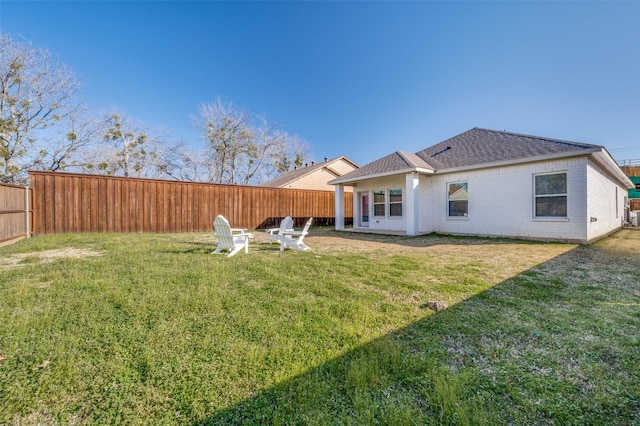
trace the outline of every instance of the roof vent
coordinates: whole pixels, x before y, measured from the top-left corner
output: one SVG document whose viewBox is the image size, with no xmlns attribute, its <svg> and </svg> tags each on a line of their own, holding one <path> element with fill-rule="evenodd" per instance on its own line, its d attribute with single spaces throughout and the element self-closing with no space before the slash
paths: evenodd
<svg viewBox="0 0 640 426">
<path fill-rule="evenodd" d="M 324 160 L 326 163 L 328 161 L 328 157 L 325 157 Z"/>
</svg>

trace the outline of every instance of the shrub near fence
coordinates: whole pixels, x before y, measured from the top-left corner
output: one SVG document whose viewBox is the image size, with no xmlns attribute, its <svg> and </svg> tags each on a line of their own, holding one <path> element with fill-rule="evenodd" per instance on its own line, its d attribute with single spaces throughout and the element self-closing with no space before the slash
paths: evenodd
<svg viewBox="0 0 640 426">
<path fill-rule="evenodd" d="M 17 239 L 30 236 L 30 224 L 31 220 L 30 203 L 30 189 L 23 187 L 5 184 L 0 184 L 0 244 Z"/>
<path fill-rule="evenodd" d="M 212 230 L 214 217 L 220 214 L 225 216 L 233 227 L 254 229 L 277 226 L 281 218 L 288 216 L 296 217 L 298 226 L 307 218 L 313 216 L 315 225 L 334 225 L 335 215 L 335 193 L 330 191 L 317 191 L 171 181 L 47 172 L 30 172 L 30 179 L 33 196 L 33 235 L 68 233 L 108 232 L 124 233 L 137 232 L 188 232 Z M 351 220 L 353 205 L 352 194 L 345 194 L 345 220 Z"/>
</svg>

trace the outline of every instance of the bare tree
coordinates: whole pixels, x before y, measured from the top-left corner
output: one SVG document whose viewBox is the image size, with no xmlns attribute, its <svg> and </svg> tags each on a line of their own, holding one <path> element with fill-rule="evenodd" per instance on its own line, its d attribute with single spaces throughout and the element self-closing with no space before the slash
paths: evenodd
<svg viewBox="0 0 640 426">
<path fill-rule="evenodd" d="M 117 113 L 112 113 L 105 120 L 106 128 L 104 140 L 114 146 L 117 153 L 116 161 L 111 164 L 111 174 L 121 171 L 124 176 L 130 176 L 134 171 L 140 172 L 143 166 L 136 160 L 142 160 L 143 163 L 146 158 L 147 152 L 144 145 L 148 138 L 144 130 L 139 130 L 126 118 Z"/>
<path fill-rule="evenodd" d="M 96 144 L 101 135 L 101 123 L 89 115 L 86 107 L 79 107 L 64 118 L 57 128 L 58 132 L 53 132 L 52 136 L 43 136 L 39 142 L 39 149 L 38 156 L 29 167 L 33 169 L 53 171 L 84 171 L 91 162 L 90 153 L 95 150 Z"/>
<path fill-rule="evenodd" d="M 177 180 L 193 182 L 204 182 L 209 181 L 210 171 L 209 162 L 206 160 L 208 155 L 208 151 L 192 151 L 182 144 L 169 151 L 163 158 L 163 162 L 160 166 L 160 170 L 164 176 Z"/>
<path fill-rule="evenodd" d="M 238 184 L 258 184 L 275 174 L 289 168 L 292 162 L 289 158 L 306 155 L 306 151 L 295 147 L 305 145 L 299 138 L 290 136 L 275 125 L 270 124 L 264 116 L 250 117 L 248 113 L 235 109 L 231 103 L 224 103 L 218 98 L 215 102 L 202 104 L 199 110 L 199 116 L 194 121 L 208 147 L 205 160 L 209 166 L 208 181 L 217 183 Z"/>
<path fill-rule="evenodd" d="M 54 60 L 46 50 L 38 49 L 16 41 L 8 35 L 0 34 L 0 181 L 17 183 L 26 181 L 26 169 L 42 156 L 37 144 L 39 134 L 57 123 L 63 118 L 69 115 L 77 106 L 72 99 L 78 88 L 78 84 L 72 71 L 66 66 Z"/>
<path fill-rule="evenodd" d="M 267 121 L 266 117 L 258 117 L 259 125 L 254 132 L 254 137 L 247 146 L 244 166 L 239 173 L 240 183 L 247 185 L 253 182 L 258 183 L 262 181 L 265 176 L 269 176 L 270 172 L 274 168 L 273 159 L 282 155 L 286 150 L 289 139 L 289 135 Z"/>
<path fill-rule="evenodd" d="M 254 130 L 246 113 L 234 109 L 231 103 L 225 104 L 218 98 L 215 102 L 201 105 L 199 112 L 200 116 L 194 120 L 197 127 L 202 133 L 204 140 L 208 143 L 212 161 L 216 166 L 212 171 L 211 180 L 216 183 L 226 183 L 235 184 L 237 179 L 236 170 L 240 165 L 251 141 L 254 137 Z"/>
<path fill-rule="evenodd" d="M 103 142 L 93 150 L 92 160 L 88 161 L 85 170 L 94 173 L 98 173 L 136 177 L 162 177 L 167 176 L 167 169 L 166 163 L 174 158 L 178 147 L 169 145 L 167 136 L 131 119 L 120 112 L 111 112 L 106 115 L 103 121 Z"/>
</svg>

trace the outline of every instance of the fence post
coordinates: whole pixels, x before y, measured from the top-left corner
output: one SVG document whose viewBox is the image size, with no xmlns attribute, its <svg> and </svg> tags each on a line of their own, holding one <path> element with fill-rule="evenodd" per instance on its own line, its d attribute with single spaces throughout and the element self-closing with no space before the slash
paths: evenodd
<svg viewBox="0 0 640 426">
<path fill-rule="evenodd" d="M 31 234 L 31 225 L 30 204 L 30 187 L 28 186 L 26 187 L 25 188 L 25 214 L 26 234 L 26 238 L 30 238 Z"/>
</svg>

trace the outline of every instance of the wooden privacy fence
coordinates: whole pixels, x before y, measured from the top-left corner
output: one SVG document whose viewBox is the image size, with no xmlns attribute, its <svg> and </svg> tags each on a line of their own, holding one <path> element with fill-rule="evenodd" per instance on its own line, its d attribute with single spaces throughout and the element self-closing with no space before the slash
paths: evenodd
<svg viewBox="0 0 640 426">
<path fill-rule="evenodd" d="M 330 191 L 316 191 L 170 181 L 146 179 L 45 172 L 30 172 L 30 181 L 33 192 L 33 235 L 68 233 L 109 232 L 123 233 L 150 232 L 157 233 L 207 231 L 212 230 L 215 216 L 224 215 L 232 226 L 253 229 L 278 226 L 282 217 L 291 216 L 296 219 L 296 226 L 301 226 L 306 217 L 314 217 L 314 225 L 333 225 L 335 220 L 335 193 Z M 345 195 L 345 220 L 351 221 L 353 205 L 352 193 Z"/>
<path fill-rule="evenodd" d="M 628 176 L 630 177 L 635 176 L 640 176 L 640 165 L 625 165 L 621 166 L 622 171 Z"/>
<path fill-rule="evenodd" d="M 0 244 L 8 241 L 31 236 L 30 225 L 31 221 L 30 198 L 31 190 L 28 188 L 0 183 Z"/>
<path fill-rule="evenodd" d="M 634 199 L 630 199 L 630 210 L 633 211 L 640 210 L 640 199 L 636 199 L 638 198 Z"/>
</svg>

